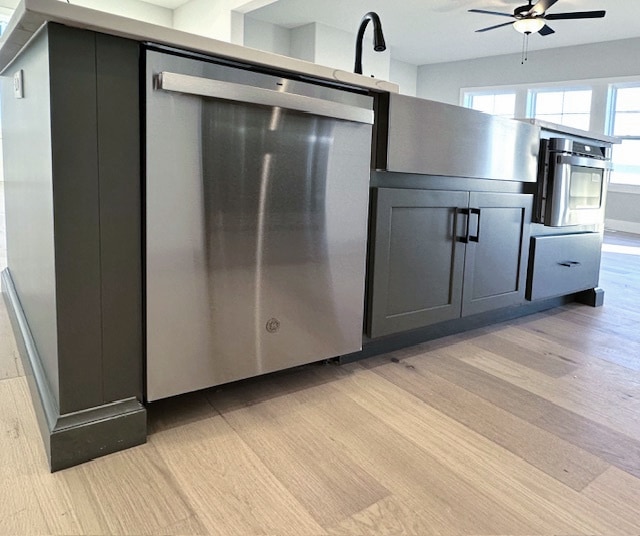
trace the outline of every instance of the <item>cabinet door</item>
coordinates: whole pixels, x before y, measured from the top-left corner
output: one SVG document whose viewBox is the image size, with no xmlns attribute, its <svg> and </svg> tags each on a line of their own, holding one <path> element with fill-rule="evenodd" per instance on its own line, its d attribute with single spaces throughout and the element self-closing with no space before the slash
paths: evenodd
<svg viewBox="0 0 640 536">
<path fill-rule="evenodd" d="M 371 338 L 417 328 L 460 316 L 465 244 L 456 240 L 456 233 L 461 235 L 465 217 L 458 215 L 458 208 L 467 207 L 469 193 L 458 192 L 378 188 L 375 193 L 374 200 L 368 286 L 367 333 Z"/>
<path fill-rule="evenodd" d="M 462 315 L 465 316 L 521 303 L 524 299 L 532 204 L 532 196 L 527 194 L 485 193 L 470 193 L 470 228 L 465 261 Z"/>
</svg>

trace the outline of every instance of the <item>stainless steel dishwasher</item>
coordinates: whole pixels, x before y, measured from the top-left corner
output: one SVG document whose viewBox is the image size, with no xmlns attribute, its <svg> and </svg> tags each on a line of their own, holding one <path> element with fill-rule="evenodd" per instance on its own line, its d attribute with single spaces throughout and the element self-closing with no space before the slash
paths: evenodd
<svg viewBox="0 0 640 536">
<path fill-rule="evenodd" d="M 362 337 L 369 172 L 373 116 L 371 96 L 151 49 L 146 54 L 146 399 L 154 400 L 360 350 Z"/>
</svg>

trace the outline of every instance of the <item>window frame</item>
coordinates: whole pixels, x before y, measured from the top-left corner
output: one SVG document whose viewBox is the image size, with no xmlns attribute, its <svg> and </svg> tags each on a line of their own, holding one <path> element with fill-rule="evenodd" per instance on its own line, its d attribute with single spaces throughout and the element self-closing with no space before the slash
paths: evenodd
<svg viewBox="0 0 640 536">
<path fill-rule="evenodd" d="M 638 133 L 631 135 L 615 135 L 615 121 L 616 115 L 617 93 L 618 89 L 631 88 L 640 88 L 640 79 L 633 82 L 629 82 L 613 83 L 609 84 L 609 92 L 607 106 L 607 117 L 606 130 L 607 134 L 618 138 L 622 140 L 629 140 L 640 141 L 640 122 L 638 126 Z M 609 190 L 622 193 L 640 193 L 640 178 L 638 184 L 617 183 L 612 181 L 609 184 Z M 640 160 L 637 165 L 640 174 Z M 640 104 L 637 109 L 640 113 Z"/>
<path fill-rule="evenodd" d="M 7 8 L 0 6 L 0 35 L 2 35 L 6 29 L 7 26 L 14 11 Z"/>
<path fill-rule="evenodd" d="M 496 114 L 500 117 L 504 117 L 513 119 L 517 117 L 517 92 L 512 89 L 502 89 L 500 90 L 489 90 L 466 92 L 464 95 L 464 102 L 463 106 L 470 109 L 475 109 L 471 106 L 474 97 L 490 96 L 494 97 L 498 95 L 514 95 L 514 106 L 513 113 L 511 116 L 500 114 Z"/>
<path fill-rule="evenodd" d="M 533 88 L 528 89 L 527 96 L 527 118 L 537 119 L 536 114 L 536 102 L 538 94 L 549 93 L 565 93 L 583 91 L 589 91 L 591 94 L 589 112 L 588 110 L 589 126 L 586 130 L 591 130 L 593 109 L 594 92 L 593 87 L 586 85 L 564 85 L 560 86 L 556 86 Z M 560 113 L 559 116 L 570 115 L 564 113 L 564 104 L 563 109 Z M 559 123 L 570 128 L 572 126 Z M 545 120 L 544 118 L 540 118 L 540 120 Z"/>
</svg>

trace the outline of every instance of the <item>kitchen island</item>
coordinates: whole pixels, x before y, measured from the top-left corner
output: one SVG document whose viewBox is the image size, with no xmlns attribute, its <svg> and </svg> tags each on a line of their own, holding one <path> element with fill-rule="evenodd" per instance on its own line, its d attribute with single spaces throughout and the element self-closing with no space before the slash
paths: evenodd
<svg viewBox="0 0 640 536">
<path fill-rule="evenodd" d="M 339 306 L 320 328 L 306 326 L 298 331 L 320 345 L 332 343 L 328 330 L 355 323 L 362 350 L 340 356 L 328 349 L 327 356 L 349 360 L 547 308 L 577 298 L 574 292 L 533 301 L 525 299 L 532 203 L 535 192 L 539 128 L 455 107 L 408 98 L 428 114 L 419 121 L 393 118 L 392 110 L 407 111 L 402 97 L 390 99 L 398 89 L 394 84 L 50 0 L 23 0 L 0 43 L 9 267 L 2 273 L 2 289 L 10 310 L 52 470 L 57 470 L 146 441 L 146 402 L 248 375 L 207 378 L 207 352 L 187 385 L 153 387 L 156 371 L 166 378 L 181 372 L 148 358 L 152 339 L 154 352 L 168 351 L 173 364 L 185 369 L 181 347 L 195 355 L 204 353 L 191 343 L 190 328 L 209 331 L 200 318 L 210 314 L 224 323 L 225 315 L 208 308 L 212 300 L 233 305 L 233 294 L 221 298 L 226 282 L 180 280 L 186 265 L 214 270 L 221 260 L 240 259 L 230 282 L 259 304 L 270 300 L 259 282 L 266 272 L 264 244 L 198 241 L 183 231 L 195 222 L 214 230 L 231 212 L 243 214 L 246 203 L 257 207 L 250 223 L 244 216 L 233 220 L 234 232 L 249 228 L 262 236 L 269 227 L 263 213 L 273 186 L 268 179 L 273 154 L 282 143 L 273 135 L 281 121 L 281 92 L 293 94 L 295 106 L 314 105 L 310 130 L 296 137 L 316 144 L 302 160 L 307 168 L 327 174 L 334 168 L 349 170 L 349 181 L 363 170 L 352 162 L 366 160 L 365 202 L 338 229 L 331 210 L 317 210 L 319 201 L 354 197 L 316 182 L 297 193 L 311 208 L 303 226 L 306 246 L 298 248 L 308 264 L 319 267 L 315 295 L 353 291 L 354 284 L 340 284 L 342 272 L 355 274 L 364 293 L 364 254 L 368 253 L 365 334 L 361 334 L 363 294 L 354 293 L 361 311 Z M 173 117 L 199 111 L 213 86 L 201 78 L 213 65 L 264 79 L 258 93 L 269 102 L 258 139 L 268 147 L 249 163 L 258 171 L 258 183 L 238 185 L 241 195 L 223 193 L 230 205 L 216 204 L 222 192 L 197 182 L 199 168 L 219 169 L 219 161 L 185 141 L 181 161 L 194 178 L 183 200 L 179 169 L 148 162 L 152 136 L 163 138 L 153 151 L 161 155 L 188 137 L 172 131 Z M 342 120 L 366 125 L 358 131 L 370 136 L 371 100 L 376 111 L 373 170 L 369 176 L 369 152 L 346 150 L 350 129 L 334 144 L 334 129 L 323 122 L 330 112 L 316 97 L 332 95 Z M 191 100 L 190 107 L 179 107 L 167 96 L 169 119 L 155 124 L 147 113 L 150 90 L 159 89 Z M 306 318 L 298 301 L 285 321 L 277 315 L 249 325 L 265 337 L 280 337 L 288 326 Z M 362 263 L 344 264 L 355 249 L 343 229 L 367 232 L 366 195 L 371 186 L 370 241 L 357 247 Z M 149 52 L 188 60 L 189 70 L 178 73 L 176 68 L 145 74 Z M 295 281 L 293 256 L 281 247 L 273 300 L 283 293 L 280 284 Z M 226 111 L 208 109 L 206 116 L 194 114 L 197 133 L 210 132 Z M 293 215 L 286 199 L 277 242 L 290 246 Z M 158 197 L 149 193 L 150 181 L 164 173 L 163 189 L 172 191 L 158 211 Z M 325 266 L 318 262 L 335 241 L 342 252 Z M 172 241 L 183 253 L 176 264 L 161 248 Z M 152 323 L 149 312 L 163 314 L 178 302 L 177 314 Z M 199 302 L 201 313 L 182 323 L 181 312 Z M 232 341 L 254 335 L 215 327 Z M 233 72 L 213 89 L 237 89 Z M 217 209 L 216 218 L 202 210 L 202 198 Z M 457 117 L 473 129 L 453 129 L 451 121 Z M 340 150 L 324 162 L 316 159 L 334 146 Z M 251 370 L 270 372 L 259 358 Z M 442 148 L 427 156 L 423 143 Z M 151 310 L 148 304 L 162 294 L 164 301 Z M 255 357 L 260 357 L 267 344 L 255 344 Z M 409 148 L 423 157 L 416 160 L 403 152 Z M 252 254 L 257 262 L 245 271 Z M 184 202 L 198 193 L 198 203 Z M 312 96 L 309 82 L 321 93 Z M 161 269 L 150 272 L 150 260 Z M 277 90 L 262 91 L 271 83 Z M 339 321 L 347 311 L 350 321 Z"/>
</svg>

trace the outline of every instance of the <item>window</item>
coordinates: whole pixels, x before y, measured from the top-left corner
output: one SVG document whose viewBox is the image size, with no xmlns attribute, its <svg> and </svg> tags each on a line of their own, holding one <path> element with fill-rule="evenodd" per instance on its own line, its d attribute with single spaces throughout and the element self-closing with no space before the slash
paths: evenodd
<svg viewBox="0 0 640 536">
<path fill-rule="evenodd" d="M 495 115 L 513 118 L 515 113 L 516 96 L 516 92 L 501 92 L 497 93 L 469 93 L 465 94 L 465 106 L 476 110 Z"/>
<path fill-rule="evenodd" d="M 627 184 L 640 185 L 640 84 L 628 86 L 612 86 L 610 96 L 611 108 L 609 130 L 610 134 L 622 138 L 622 144 L 613 146 L 613 171 L 611 177 L 612 182 L 620 184 Z"/>
<path fill-rule="evenodd" d="M 6 9 L 0 8 L 0 20 L 0 34 L 1 36 L 4 32 L 10 19 L 10 13 L 11 12 L 5 13 Z"/>
<path fill-rule="evenodd" d="M 592 92 L 590 89 L 569 89 L 567 90 L 539 90 L 531 92 L 531 112 L 530 116 L 534 118 L 558 124 L 585 130 L 589 130 Z"/>
</svg>

